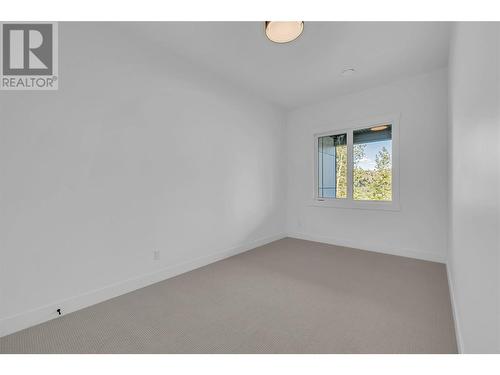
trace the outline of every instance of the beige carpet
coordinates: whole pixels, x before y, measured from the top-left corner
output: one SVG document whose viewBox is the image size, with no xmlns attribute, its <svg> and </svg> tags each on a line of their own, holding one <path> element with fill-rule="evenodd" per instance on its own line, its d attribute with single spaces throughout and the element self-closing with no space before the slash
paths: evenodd
<svg viewBox="0 0 500 375">
<path fill-rule="evenodd" d="M 19 332 L 1 339 L 1 352 L 6 353 L 453 353 L 457 352 L 445 266 L 441 264 L 345 248 L 307 241 L 287 238 L 196 270 Z"/>
</svg>

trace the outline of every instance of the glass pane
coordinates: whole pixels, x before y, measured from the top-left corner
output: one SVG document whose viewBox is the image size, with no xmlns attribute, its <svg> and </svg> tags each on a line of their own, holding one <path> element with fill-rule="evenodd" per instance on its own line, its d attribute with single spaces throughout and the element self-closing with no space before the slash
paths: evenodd
<svg viewBox="0 0 500 375">
<path fill-rule="evenodd" d="M 347 198 L 347 134 L 324 136 L 318 138 L 318 197 L 323 198 Z"/>
<path fill-rule="evenodd" d="M 357 200 L 388 201 L 392 201 L 392 126 L 388 124 L 384 125 L 379 125 L 369 128 L 361 129 L 353 131 L 353 160 L 354 164 L 353 179 L 353 198 Z"/>
</svg>

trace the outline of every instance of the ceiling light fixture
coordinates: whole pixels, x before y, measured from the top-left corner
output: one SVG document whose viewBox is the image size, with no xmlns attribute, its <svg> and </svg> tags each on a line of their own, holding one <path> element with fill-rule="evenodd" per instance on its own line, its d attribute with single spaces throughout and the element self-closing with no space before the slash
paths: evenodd
<svg viewBox="0 0 500 375">
<path fill-rule="evenodd" d="M 268 39 L 276 43 L 287 43 L 292 41 L 299 37 L 303 31 L 304 25 L 304 21 L 265 21 L 265 32 Z"/>
<path fill-rule="evenodd" d="M 388 128 L 388 125 L 382 125 L 380 126 L 376 126 L 369 129 L 372 131 L 380 131 L 384 130 Z"/>
</svg>

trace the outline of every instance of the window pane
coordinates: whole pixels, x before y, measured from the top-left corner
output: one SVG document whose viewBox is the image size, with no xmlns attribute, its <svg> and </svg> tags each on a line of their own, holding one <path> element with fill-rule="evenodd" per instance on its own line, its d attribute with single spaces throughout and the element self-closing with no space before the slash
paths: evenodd
<svg viewBox="0 0 500 375">
<path fill-rule="evenodd" d="M 324 136 L 318 138 L 318 197 L 323 198 L 347 198 L 347 134 L 340 134 L 338 135 Z"/>
<path fill-rule="evenodd" d="M 358 200 L 387 201 L 392 201 L 392 125 L 379 125 L 369 128 L 361 129 L 353 131 L 353 159 L 354 163 L 353 180 L 353 199 Z"/>
</svg>

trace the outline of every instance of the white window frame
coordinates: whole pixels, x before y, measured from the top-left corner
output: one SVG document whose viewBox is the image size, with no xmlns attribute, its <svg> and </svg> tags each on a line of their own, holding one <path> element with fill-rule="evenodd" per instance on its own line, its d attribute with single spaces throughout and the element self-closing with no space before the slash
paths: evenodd
<svg viewBox="0 0 500 375">
<path fill-rule="evenodd" d="M 399 184 L 400 175 L 399 172 L 399 138 L 400 114 L 377 117 L 360 121 L 353 121 L 347 126 L 338 126 L 329 131 L 314 134 L 314 178 L 313 205 L 321 207 L 330 207 L 356 209 L 391 210 L 396 211 L 400 209 L 399 203 L 400 199 Z M 387 124 L 392 125 L 392 201 L 373 201 L 353 200 L 353 131 L 372 127 Z M 347 163 L 347 198 L 324 198 L 318 196 L 318 138 L 323 136 L 343 134 L 347 133 L 347 148 L 348 152 Z"/>
</svg>

